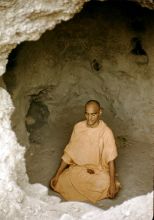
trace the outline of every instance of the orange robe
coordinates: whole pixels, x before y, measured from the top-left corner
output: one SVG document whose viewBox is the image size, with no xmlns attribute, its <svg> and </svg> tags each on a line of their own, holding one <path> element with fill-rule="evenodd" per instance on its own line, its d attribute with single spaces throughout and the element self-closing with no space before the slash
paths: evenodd
<svg viewBox="0 0 154 220">
<path fill-rule="evenodd" d="M 58 181 L 55 187 L 53 187 L 55 191 L 59 192 L 66 200 L 85 201 L 90 201 L 94 203 L 104 198 L 107 198 L 110 184 L 109 167 L 108 162 L 114 160 L 117 156 L 117 150 L 114 137 L 112 132 L 110 128 L 100 119 L 98 127 L 92 128 L 87 126 L 86 121 L 82 121 L 78 123 L 74 126 L 73 132 L 70 141 L 64 151 L 62 158 L 70 166 L 61 173 L 59 177 Z M 93 174 L 89 174 L 86 169 L 93 169 Z M 118 189 L 118 181 L 117 184 L 117 191 Z"/>
</svg>

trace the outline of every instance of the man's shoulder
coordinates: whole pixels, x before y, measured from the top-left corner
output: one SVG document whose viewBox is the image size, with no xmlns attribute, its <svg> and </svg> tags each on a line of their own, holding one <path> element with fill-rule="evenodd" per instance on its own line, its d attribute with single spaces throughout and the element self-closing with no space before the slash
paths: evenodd
<svg viewBox="0 0 154 220">
<path fill-rule="evenodd" d="M 86 123 L 86 121 L 84 120 L 82 121 L 77 122 L 74 126 L 74 129 L 76 129 L 80 128 L 85 127 Z"/>
<path fill-rule="evenodd" d="M 102 120 L 101 119 L 101 124 L 102 130 L 105 135 L 108 135 L 113 134 L 112 129 Z"/>
</svg>

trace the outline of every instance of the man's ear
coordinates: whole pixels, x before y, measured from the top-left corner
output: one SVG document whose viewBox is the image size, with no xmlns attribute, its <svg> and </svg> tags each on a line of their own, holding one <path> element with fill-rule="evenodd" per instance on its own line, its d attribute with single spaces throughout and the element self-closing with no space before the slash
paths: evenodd
<svg viewBox="0 0 154 220">
<path fill-rule="evenodd" d="M 102 115 L 103 111 L 103 110 L 102 106 L 100 109 L 100 113 L 98 114 Z"/>
</svg>

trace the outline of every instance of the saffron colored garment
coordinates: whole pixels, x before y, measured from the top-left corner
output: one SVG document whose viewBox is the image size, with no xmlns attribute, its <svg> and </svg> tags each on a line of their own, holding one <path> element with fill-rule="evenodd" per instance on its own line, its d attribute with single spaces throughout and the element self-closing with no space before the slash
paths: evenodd
<svg viewBox="0 0 154 220">
<path fill-rule="evenodd" d="M 110 184 L 109 167 L 108 163 L 113 160 L 117 157 L 117 150 L 113 134 L 110 128 L 100 119 L 98 127 L 92 128 L 87 126 L 86 121 L 81 121 L 75 125 L 73 131 L 70 141 L 64 150 L 64 154 L 61 158 L 70 166 L 63 171 L 59 177 L 58 181 L 56 185 L 53 189 L 58 192 L 67 200 L 86 201 L 90 201 L 94 203 L 100 200 L 108 197 L 108 193 Z M 91 174 L 87 172 L 87 169 L 90 169 L 94 172 Z M 116 180 L 116 187 L 118 192 L 119 184 Z"/>
</svg>

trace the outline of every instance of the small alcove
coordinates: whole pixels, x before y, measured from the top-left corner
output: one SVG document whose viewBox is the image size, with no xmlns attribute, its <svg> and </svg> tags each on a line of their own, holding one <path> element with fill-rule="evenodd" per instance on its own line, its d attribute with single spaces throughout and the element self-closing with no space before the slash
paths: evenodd
<svg viewBox="0 0 154 220">
<path fill-rule="evenodd" d="M 47 32 L 36 42 L 25 42 L 15 48 L 10 55 L 7 70 L 3 77 L 4 82 L 16 108 L 12 118 L 12 128 L 16 133 L 19 143 L 26 147 L 26 166 L 30 183 L 34 183 L 38 182 L 48 187 L 50 178 L 55 172 L 58 166 L 63 150 L 69 139 L 74 123 L 84 119 L 84 103 L 90 99 L 97 99 L 104 108 L 103 119 L 112 129 L 116 138 L 119 154 L 117 161 L 117 169 L 120 181 L 122 184 L 122 189 L 117 198 L 112 201 L 110 200 L 97 204 L 101 207 L 106 208 L 120 203 L 130 198 L 152 191 L 152 159 L 151 155 L 152 147 L 152 138 L 150 134 L 152 126 L 152 98 L 150 94 L 153 89 L 152 82 L 154 78 L 152 57 L 154 52 L 154 47 L 152 47 L 154 34 L 154 27 L 150 21 L 154 19 L 154 13 L 147 9 L 141 8 L 138 4 L 131 2 L 101 2 L 93 1 L 86 4 L 81 12 L 69 21 L 57 25 L 55 29 Z M 130 59 L 130 39 L 134 38 L 134 32 L 135 24 L 131 30 L 132 14 L 132 9 L 140 14 L 144 23 L 145 29 L 139 33 L 144 43 L 144 50 L 141 46 L 141 42 L 136 38 L 135 45 L 131 52 L 136 55 L 149 55 L 149 61 L 145 67 L 137 63 L 135 59 Z M 49 188 L 49 194 L 53 194 Z"/>
</svg>

